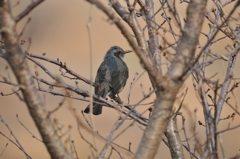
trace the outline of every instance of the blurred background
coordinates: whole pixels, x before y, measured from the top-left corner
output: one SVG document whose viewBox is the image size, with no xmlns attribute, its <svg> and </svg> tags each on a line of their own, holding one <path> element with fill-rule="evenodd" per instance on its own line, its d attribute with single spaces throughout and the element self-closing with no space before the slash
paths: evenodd
<svg viewBox="0 0 240 159">
<path fill-rule="evenodd" d="M 31 20 L 20 39 L 27 41 L 22 46 L 24 51 L 28 49 L 29 45 L 28 39 L 31 38 L 32 42 L 28 52 L 41 55 L 42 53 L 46 53 L 46 57 L 59 60 L 66 63 L 66 65 L 79 74 L 90 79 L 90 43 L 86 25 L 88 23 L 90 11 L 90 4 L 84 1 L 78 0 L 49 0 L 42 3 L 20 22 L 17 26 L 17 28 L 19 34 L 30 16 Z M 44 145 L 35 139 L 21 126 L 16 117 L 17 114 L 22 123 L 37 137 L 40 138 L 38 131 L 29 114 L 25 104 L 15 95 L 0 96 L 0 114 L 29 155 L 35 159 L 50 158 L 50 157 Z M 95 74 L 107 50 L 113 45 L 117 45 L 125 49 L 131 49 L 131 48 L 121 33 L 108 19 L 103 13 L 93 6 L 91 12 L 91 21 L 90 25 L 92 49 L 93 55 L 92 62 L 92 78 L 95 79 Z M 205 133 L 205 127 L 198 125 L 197 121 L 204 123 L 202 109 L 192 83 L 193 79 L 189 77 L 179 94 L 179 100 L 175 103 L 178 106 L 182 98 L 181 94 L 188 88 L 188 92 L 183 105 L 182 112 L 186 119 L 186 126 L 188 138 L 194 135 L 193 128 L 195 124 L 197 136 L 202 145 L 206 142 Z M 80 136 L 77 130 L 77 124 L 68 107 L 68 102 L 65 102 L 61 108 L 51 116 L 63 127 L 63 132 L 66 132 L 70 125 L 72 128 L 70 132 L 71 138 L 74 142 L 79 158 L 88 158 L 91 154 L 90 147 Z M 113 125 L 119 118 L 119 113 L 112 109 L 104 107 L 102 115 L 94 117 L 96 129 L 103 137 L 107 137 Z M 131 151 L 135 153 L 143 133 L 144 127 L 136 123 L 114 141 L 128 149 L 131 142 Z M 222 134 L 221 138 L 227 159 L 235 155 L 240 151 L 240 139 L 239 137 L 240 129 L 236 129 Z M 133 53 L 125 56 L 125 61 L 129 68 L 130 75 L 126 85 L 120 96 L 123 101 L 127 102 L 128 95 L 131 83 L 136 73 L 142 74 L 144 70 L 140 65 L 138 57 Z M 144 73 L 142 77 L 135 83 L 131 91 L 130 104 L 134 104 L 144 97 L 142 92 L 148 93 L 151 86 L 147 73 Z M 14 145 L 0 134 L 0 153 L 3 153 L 0 158 L 5 159 L 12 159 L 16 158 L 21 159 L 26 158 L 24 154 Z M 207 76 L 209 77 L 217 73 L 214 79 L 220 79 L 220 83 L 224 78 L 226 71 L 227 62 L 219 61 L 207 68 Z M 63 98 L 44 93 L 41 93 L 42 97 L 46 102 L 46 106 L 48 110 L 52 110 L 57 107 Z M 211 51 L 220 55 L 227 53 L 226 46 L 233 43 L 226 40 L 216 43 L 211 49 Z M 0 73 L 1 77 L 11 77 L 12 82 L 16 82 L 15 78 L 10 69 L 6 69 L 7 63 L 2 57 L 0 60 Z M 31 1 L 23 0 L 16 6 L 17 0 L 11 0 L 12 10 L 14 16 L 18 15 Z M 59 67 L 40 60 L 40 62 L 66 82 L 75 86 L 75 81 L 64 78 L 60 76 Z M 219 130 L 227 129 L 228 125 L 233 126 L 240 123 L 239 116 L 235 116 L 234 120 L 230 119 L 221 121 L 219 125 Z M 77 112 L 82 118 L 81 112 L 89 103 L 77 100 L 71 100 L 73 106 Z M 162 142 L 156 158 L 170 158 L 169 150 Z M 40 77 L 52 81 L 41 69 L 35 66 L 32 62 L 28 61 L 30 67 L 33 73 L 38 70 Z M 7 94 L 13 91 L 12 86 L 0 83 L 0 92 Z M 225 104 L 222 113 L 222 119 L 235 112 Z M 10 132 L 2 122 L 0 122 L 0 131 L 10 137 Z M 132 120 L 128 120 L 116 131 L 115 136 L 132 122 Z M 82 89 L 89 90 L 90 86 L 79 80 L 77 85 Z M 82 133 L 88 141 L 93 142 L 93 137 L 82 129 Z M 187 4 L 182 4 L 178 6 L 184 18 Z M 235 69 L 235 78 L 239 78 L 239 57 Z M 122 153 L 126 158 L 132 158 L 131 154 L 118 148 L 118 151 Z M 209 28 L 205 19 L 203 32 L 208 34 Z M 206 42 L 206 37 L 201 35 L 200 44 L 202 47 Z M 101 150 L 104 144 L 103 140 L 98 140 L 98 149 Z M 239 103 L 239 89 L 234 89 L 235 96 Z M 160 13 L 155 17 L 160 24 L 163 21 Z M 153 102 L 154 94 L 148 99 L 146 99 L 143 103 Z M 148 107 L 140 106 L 136 109 L 142 112 Z M 172 37 L 168 32 L 165 36 L 171 42 Z M 227 13 L 232 8 L 232 4 L 228 7 L 224 8 Z M 210 11 L 214 4 L 208 3 L 208 10 Z M 112 158 L 119 158 L 116 152 L 113 152 Z M 155 11 L 159 8 L 159 2 L 156 1 Z M 179 127 L 181 129 L 181 118 L 178 119 Z M 163 65 L 164 73 L 167 69 L 167 65 Z M 67 134 L 63 139 L 68 141 L 69 137 Z M 144 22 L 140 17 L 141 24 L 144 28 Z M 232 96 L 231 101 L 234 106 L 235 102 Z M 189 158 L 189 154 L 187 152 L 184 157 Z M 65 146 L 70 147 L 67 141 Z M 159 37 L 160 44 L 162 42 L 161 37 Z M 125 1 L 119 1 L 124 5 Z M 223 36 L 220 32 L 219 37 Z M 144 115 L 148 116 L 148 112 Z M 109 148 L 108 154 L 111 152 Z M 196 115 L 193 110 L 196 110 Z M 164 33 L 160 30 L 161 34 Z"/>
</svg>

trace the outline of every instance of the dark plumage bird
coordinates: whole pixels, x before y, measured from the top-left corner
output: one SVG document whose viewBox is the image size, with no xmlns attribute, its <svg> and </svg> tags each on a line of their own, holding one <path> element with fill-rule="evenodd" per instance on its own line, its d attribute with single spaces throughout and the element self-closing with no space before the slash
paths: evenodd
<svg viewBox="0 0 240 159">
<path fill-rule="evenodd" d="M 130 50 L 125 51 L 121 48 L 117 46 L 112 46 L 107 52 L 105 56 L 103 61 L 98 69 L 97 74 L 95 80 L 95 94 L 104 98 L 108 96 L 113 99 L 114 99 L 116 95 L 122 91 L 125 85 L 128 78 L 129 74 L 128 68 L 126 64 L 123 60 L 125 54 L 133 51 L 128 51 Z M 102 106 L 104 105 L 93 103 L 93 113 L 94 115 L 98 115 L 102 113 Z M 89 105 L 84 111 L 85 113 L 89 113 L 90 111 Z"/>
</svg>

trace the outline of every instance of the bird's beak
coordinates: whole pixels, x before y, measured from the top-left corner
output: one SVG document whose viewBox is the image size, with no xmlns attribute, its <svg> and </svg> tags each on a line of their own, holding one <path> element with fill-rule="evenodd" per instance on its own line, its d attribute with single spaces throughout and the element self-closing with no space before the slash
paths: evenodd
<svg viewBox="0 0 240 159">
<path fill-rule="evenodd" d="M 125 54 L 133 52 L 132 50 L 125 50 L 124 52 Z"/>
</svg>

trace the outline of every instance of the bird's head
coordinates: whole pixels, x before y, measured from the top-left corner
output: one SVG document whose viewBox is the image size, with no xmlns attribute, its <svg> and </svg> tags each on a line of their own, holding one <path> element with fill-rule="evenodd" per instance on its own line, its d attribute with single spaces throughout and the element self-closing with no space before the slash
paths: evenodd
<svg viewBox="0 0 240 159">
<path fill-rule="evenodd" d="M 110 48 L 106 54 L 105 57 L 110 56 L 114 56 L 118 58 L 123 59 L 125 54 L 132 52 L 131 50 L 124 50 L 120 47 L 118 46 L 114 46 Z"/>
</svg>

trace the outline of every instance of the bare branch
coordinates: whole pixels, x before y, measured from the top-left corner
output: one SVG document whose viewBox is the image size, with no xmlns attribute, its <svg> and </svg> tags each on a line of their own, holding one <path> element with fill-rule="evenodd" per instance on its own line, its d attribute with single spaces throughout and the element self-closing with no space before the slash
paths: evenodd
<svg viewBox="0 0 240 159">
<path fill-rule="evenodd" d="M 35 1 L 34 1 L 23 11 L 15 18 L 16 23 L 17 23 L 23 18 L 28 15 L 31 11 L 43 2 L 45 0 L 37 0 Z"/>
<path fill-rule="evenodd" d="M 0 114 L 0 120 L 7 128 L 11 134 L 14 138 L 16 142 L 16 144 L 19 146 L 16 146 L 20 148 L 18 149 L 21 149 L 24 154 L 26 155 L 27 159 L 31 159 L 31 158 L 25 150 L 17 138 L 14 134 L 10 127 L 8 125 L 4 120 Z"/>
<path fill-rule="evenodd" d="M 32 137 L 41 142 L 44 142 L 38 138 L 25 126 L 20 120 L 18 116 L 18 115 L 17 113 L 16 117 L 18 121 L 24 128 L 25 129 L 32 135 Z"/>
<path fill-rule="evenodd" d="M 157 98 L 154 105 L 154 110 L 149 120 L 149 122 L 145 131 L 142 139 L 134 159 L 141 159 L 146 158 L 150 159 L 154 158 L 161 140 L 163 133 L 168 122 L 168 119 L 172 111 L 172 108 L 177 94 L 183 83 L 186 78 L 185 76 L 182 76 L 185 70 L 187 65 L 191 63 L 194 57 L 196 47 L 198 42 L 198 38 L 200 34 L 204 16 L 204 11 L 206 6 L 207 0 L 202 1 L 192 0 L 189 5 L 187 11 L 187 18 L 185 27 L 183 31 L 183 34 L 177 48 L 176 56 L 173 60 L 171 65 L 165 77 L 166 80 L 163 81 L 158 85 Z"/>
<path fill-rule="evenodd" d="M 184 156 L 182 146 L 180 139 L 180 137 L 178 131 L 176 122 L 176 118 L 173 117 L 175 116 L 172 116 L 169 121 L 164 134 L 165 134 L 168 139 L 169 147 L 171 153 L 172 159 L 184 159 Z"/>
<path fill-rule="evenodd" d="M 6 58 L 14 73 L 19 84 L 25 86 L 25 88 L 21 89 L 25 102 L 32 117 L 42 137 L 44 143 L 45 143 L 48 150 L 52 158 L 63 158 L 61 159 L 67 158 L 69 159 L 73 157 L 69 155 L 59 139 L 59 138 L 55 131 L 53 124 L 51 120 L 48 116 L 48 114 L 46 110 L 35 85 L 31 76 L 31 73 L 26 61 L 26 57 L 18 43 L 18 37 L 16 31 L 15 21 L 10 14 L 9 7 L 9 1 L 0 2 L 0 29 L 3 40 L 4 38 L 5 49 L 7 56 Z M 19 16 L 22 17 L 24 16 Z"/>
<path fill-rule="evenodd" d="M 88 84 L 93 84 L 94 86 L 94 82 L 93 82 L 82 76 L 78 74 L 72 70 L 68 67 L 67 67 L 65 63 L 63 64 L 64 63 L 58 60 L 60 59 L 55 60 L 45 56 L 45 55 L 43 56 L 30 53 L 25 53 L 29 56 L 26 57 L 30 59 L 35 58 L 49 62 L 61 67 L 62 68 L 68 73 L 71 75 L 72 75 L 78 79 L 83 81 Z"/>
</svg>

